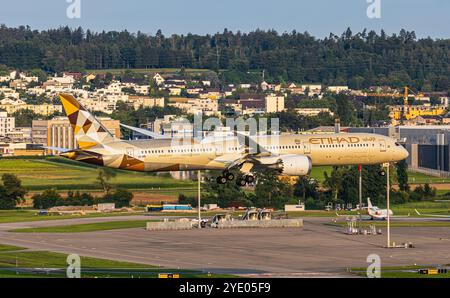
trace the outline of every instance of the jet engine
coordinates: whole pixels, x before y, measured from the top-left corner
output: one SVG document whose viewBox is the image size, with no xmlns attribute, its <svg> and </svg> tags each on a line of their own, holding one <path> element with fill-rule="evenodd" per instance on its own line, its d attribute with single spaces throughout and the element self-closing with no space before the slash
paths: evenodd
<svg viewBox="0 0 450 298">
<path fill-rule="evenodd" d="M 279 155 L 281 156 L 262 158 L 260 160 L 261 164 L 267 165 L 271 168 L 275 168 L 282 174 L 290 176 L 305 176 L 310 174 L 312 169 L 312 161 L 310 157 L 303 155 Z"/>
</svg>

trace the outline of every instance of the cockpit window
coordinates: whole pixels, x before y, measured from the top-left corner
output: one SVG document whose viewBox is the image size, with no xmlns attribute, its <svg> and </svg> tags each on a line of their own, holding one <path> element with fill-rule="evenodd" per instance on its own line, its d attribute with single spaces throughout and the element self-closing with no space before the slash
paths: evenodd
<svg viewBox="0 0 450 298">
<path fill-rule="evenodd" d="M 400 143 L 396 142 L 395 145 L 396 146 L 402 146 Z"/>
</svg>

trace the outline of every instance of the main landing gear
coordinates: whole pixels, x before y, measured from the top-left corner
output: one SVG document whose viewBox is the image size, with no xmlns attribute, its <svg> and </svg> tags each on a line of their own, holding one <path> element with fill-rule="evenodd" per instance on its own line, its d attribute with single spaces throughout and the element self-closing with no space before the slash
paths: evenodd
<svg viewBox="0 0 450 298">
<path fill-rule="evenodd" d="M 243 187 L 254 182 L 255 180 L 254 176 L 249 174 L 247 175 L 246 175 L 237 179 L 236 180 L 236 184 L 241 187 Z M 229 172 L 224 172 L 221 176 L 217 177 L 217 183 L 220 184 L 225 184 L 230 181 L 232 181 L 236 178 L 234 174 Z"/>
<path fill-rule="evenodd" d="M 235 179 L 235 175 L 232 173 L 228 172 L 224 172 L 222 175 L 222 176 L 217 177 L 217 183 L 220 184 L 225 184 L 230 181 L 233 181 Z"/>
</svg>

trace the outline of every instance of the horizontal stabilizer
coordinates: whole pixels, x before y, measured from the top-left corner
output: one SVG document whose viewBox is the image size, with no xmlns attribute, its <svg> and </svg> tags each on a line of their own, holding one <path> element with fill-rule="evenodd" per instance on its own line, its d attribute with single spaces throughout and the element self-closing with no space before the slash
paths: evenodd
<svg viewBox="0 0 450 298">
<path fill-rule="evenodd" d="M 55 151 L 63 153 L 68 152 L 73 150 L 71 149 L 57 147 L 53 147 L 43 146 L 40 148 L 45 149 Z"/>
<path fill-rule="evenodd" d="M 136 132 L 140 133 L 146 136 L 148 136 L 154 139 L 170 139 L 170 137 L 165 136 L 145 129 L 129 126 L 124 124 L 120 124 L 120 126 L 125 127 L 123 128 L 129 129 Z"/>
</svg>

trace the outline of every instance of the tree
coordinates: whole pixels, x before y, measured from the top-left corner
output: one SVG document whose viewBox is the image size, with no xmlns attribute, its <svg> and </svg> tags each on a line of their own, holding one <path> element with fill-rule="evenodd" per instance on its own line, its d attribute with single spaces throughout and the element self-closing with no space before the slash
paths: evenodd
<svg viewBox="0 0 450 298">
<path fill-rule="evenodd" d="M 118 189 L 114 191 L 106 194 L 105 195 L 99 202 L 102 203 L 115 203 L 116 208 L 128 207 L 130 204 L 133 198 L 133 193 L 127 190 L 123 189 Z"/>
<path fill-rule="evenodd" d="M 103 190 L 105 195 L 107 195 L 113 187 L 109 182 L 109 181 L 117 175 L 115 171 L 111 169 L 104 168 L 100 168 L 98 171 L 98 175 L 96 179 Z"/>
<path fill-rule="evenodd" d="M 30 71 L 30 75 L 33 76 L 38 77 L 39 81 L 42 82 L 48 81 L 47 80 L 48 76 L 47 73 L 40 69 L 34 69 Z"/>
<path fill-rule="evenodd" d="M 36 209 L 47 209 L 56 206 L 58 202 L 62 199 L 60 195 L 56 190 L 52 189 L 48 190 L 45 190 L 43 193 L 34 195 L 32 198 L 33 202 L 33 207 Z"/>
<path fill-rule="evenodd" d="M 0 185 L 0 209 L 4 210 L 11 209 L 15 208 L 17 204 L 24 201 L 24 197 L 27 192 L 21 185 L 21 181 L 16 175 L 12 174 L 3 174 L 2 179 L 2 185 Z"/>
<path fill-rule="evenodd" d="M 328 188 L 332 195 L 332 200 L 335 202 L 339 201 L 338 200 L 338 196 L 341 189 L 344 176 L 346 169 L 345 167 L 333 167 L 333 169 L 330 175 L 329 176 L 327 172 L 324 172 L 324 186 Z"/>
<path fill-rule="evenodd" d="M 406 160 L 403 160 L 399 162 L 398 161 L 396 171 L 397 169 L 397 177 L 399 188 L 400 190 L 408 192 L 410 189 L 408 182 L 408 175 L 407 170 L 408 166 Z"/>
<path fill-rule="evenodd" d="M 293 187 L 287 182 L 283 180 L 278 178 L 279 173 L 275 170 L 269 169 L 263 172 L 258 172 L 256 176 L 257 183 L 255 189 L 255 200 L 254 202 L 256 207 L 270 207 L 279 209 L 283 208 L 286 203 L 295 201 L 293 194 Z"/>
<path fill-rule="evenodd" d="M 319 194 L 318 192 L 318 188 L 319 186 L 317 180 L 314 179 L 308 176 L 301 176 L 303 177 L 299 177 L 299 178 L 294 186 L 294 195 L 298 197 L 301 197 L 303 202 L 305 202 L 307 198 L 310 198 L 317 199 Z"/>
<path fill-rule="evenodd" d="M 218 184 L 214 178 L 214 177 L 218 177 L 219 173 L 213 172 L 211 176 L 206 178 L 202 186 L 202 201 L 205 203 L 217 203 L 220 207 L 243 206 L 251 206 L 253 203 L 248 200 L 248 197 L 242 189 L 235 183 L 231 182 L 224 184 Z M 230 171 L 237 177 L 241 174 L 237 171 Z M 196 201 L 192 206 L 196 206 Z"/>
<path fill-rule="evenodd" d="M 324 82 L 330 85 L 346 84 L 359 89 L 366 88 L 372 85 L 382 85 L 391 81 L 399 86 L 409 81 L 414 89 L 424 86 L 430 90 L 449 90 L 448 72 L 450 61 L 441 57 L 447 57 L 449 39 L 417 39 L 415 33 L 404 30 L 398 34 L 387 35 L 383 30 L 380 35 L 374 31 L 357 33 L 347 29 L 341 36 L 333 34 L 324 38 L 316 38 L 307 33 L 294 32 L 280 34 L 274 30 L 257 30 L 247 33 L 226 31 L 212 35 L 199 35 L 193 34 L 164 36 L 159 30 L 154 36 L 140 33 L 134 34 L 127 31 L 117 32 L 94 32 L 87 30 L 85 35 L 81 28 L 62 27 L 57 29 L 39 31 L 26 27 L 12 28 L 1 25 L 0 32 L 1 47 L 0 52 L 0 64 L 6 64 L 0 70 L 7 72 L 9 68 L 34 69 L 39 68 L 48 72 L 65 70 L 82 71 L 86 69 L 164 68 L 181 68 L 228 69 L 220 74 L 227 83 L 252 82 L 256 83 L 261 79 L 260 70 L 265 69 L 265 77 L 267 81 Z"/>
</svg>

